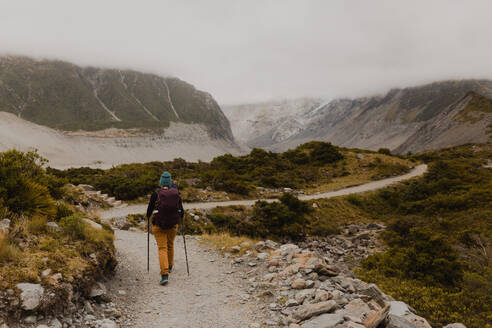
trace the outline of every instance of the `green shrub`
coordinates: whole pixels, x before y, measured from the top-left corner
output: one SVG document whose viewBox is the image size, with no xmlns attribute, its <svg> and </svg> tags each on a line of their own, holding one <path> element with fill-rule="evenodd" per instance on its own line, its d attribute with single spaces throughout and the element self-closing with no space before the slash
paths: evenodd
<svg viewBox="0 0 492 328">
<path fill-rule="evenodd" d="M 378 153 L 386 155 L 391 155 L 391 151 L 387 148 L 379 148 L 378 151 Z"/>
<path fill-rule="evenodd" d="M 70 217 L 65 217 L 61 219 L 59 223 L 61 227 L 62 227 L 64 231 L 71 239 L 76 240 L 85 240 L 86 234 L 86 226 L 84 222 L 82 221 L 80 217 L 76 216 L 68 216 Z"/>
</svg>

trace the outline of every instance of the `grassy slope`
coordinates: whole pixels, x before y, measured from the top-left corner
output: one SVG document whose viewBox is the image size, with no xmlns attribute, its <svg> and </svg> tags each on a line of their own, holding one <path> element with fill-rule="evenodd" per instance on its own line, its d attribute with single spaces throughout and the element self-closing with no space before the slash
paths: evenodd
<svg viewBox="0 0 492 328">
<path fill-rule="evenodd" d="M 114 268 L 115 262 L 112 229 L 104 224 L 102 229 L 95 229 L 80 219 L 86 216 L 75 209 L 74 204 L 86 203 L 87 199 L 70 187 L 63 187 L 64 181 L 46 173 L 40 165 L 43 161 L 35 153 L 23 153 L 15 151 L 0 153 L 0 217 L 11 220 L 9 232 L 0 234 L 0 286 L 4 289 L 15 288 L 15 284 L 24 282 L 39 283 L 55 296 L 42 305 L 41 311 L 61 310 L 71 293 L 69 290 L 83 294 L 87 293 L 93 281 Z M 1 313 L 6 314 L 12 319 L 20 313 L 18 306 L 12 304 Z M 57 222 L 61 231 L 51 231 L 45 224 L 51 221 Z M 43 277 L 41 273 L 47 269 L 51 269 L 51 276 Z M 55 279 L 52 275 L 61 272 L 61 277 Z"/>
<path fill-rule="evenodd" d="M 329 144 L 321 143 L 311 143 L 300 146 L 296 149 L 282 154 L 270 153 L 256 149 L 246 156 L 236 157 L 226 155 L 215 158 L 211 163 L 188 163 L 180 159 L 169 162 L 154 162 L 150 163 L 122 165 L 105 171 L 86 168 L 74 169 L 64 171 L 52 170 L 54 174 L 66 178 L 73 184 L 85 183 L 93 186 L 120 199 L 130 200 L 145 196 L 158 187 L 158 179 L 164 170 L 170 171 L 180 187 L 185 201 L 205 200 L 209 195 L 216 199 L 237 199 L 280 196 L 279 192 L 269 191 L 260 193 L 257 187 L 278 189 L 286 187 L 305 190 L 309 193 L 338 189 L 351 185 L 361 184 L 369 181 L 406 173 L 414 163 L 397 157 L 366 151 L 339 149 L 330 145 L 326 150 L 322 150 L 320 154 L 329 154 L 332 150 L 344 157 L 328 163 L 313 163 L 309 156 L 318 148 Z M 212 187 L 217 191 L 203 192 L 203 188 Z M 189 185 L 194 179 L 197 184 L 193 186 Z M 222 190 L 229 194 L 221 193 Z"/>
</svg>

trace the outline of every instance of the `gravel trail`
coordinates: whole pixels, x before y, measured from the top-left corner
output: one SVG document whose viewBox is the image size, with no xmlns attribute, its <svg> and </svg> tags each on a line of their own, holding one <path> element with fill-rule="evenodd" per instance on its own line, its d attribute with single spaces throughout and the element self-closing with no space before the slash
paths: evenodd
<svg viewBox="0 0 492 328">
<path fill-rule="evenodd" d="M 243 300 L 243 295 L 247 294 L 244 280 L 232 268 L 229 262 L 215 252 L 205 248 L 193 237 L 187 238 L 187 245 L 190 269 L 190 277 L 187 276 L 182 236 L 177 236 L 175 243 L 175 269 L 170 275 L 170 282 L 166 287 L 158 284 L 160 278 L 156 244 L 152 235 L 150 247 L 150 273 L 147 273 L 147 238 L 145 232 L 138 232 L 115 230 L 115 242 L 119 263 L 114 278 L 106 284 L 113 300 L 119 307 L 124 309 L 125 322 L 122 326 L 139 328 L 156 327 L 164 328 L 169 327 L 183 328 L 212 327 L 222 328 L 237 327 L 248 327 L 261 312 L 256 303 Z M 124 297 L 119 291 L 124 291 Z"/>
<path fill-rule="evenodd" d="M 175 243 L 175 270 L 170 276 L 170 283 L 164 287 L 157 285 L 160 277 L 156 243 L 152 235 L 150 239 L 150 274 L 146 271 L 147 251 L 147 238 L 145 232 L 116 230 L 115 235 L 118 263 L 115 276 L 107 285 L 114 301 L 119 307 L 124 309 L 124 326 L 140 328 L 155 327 L 165 328 L 212 327 L 217 328 L 248 327 L 253 322 L 261 322 L 265 320 L 264 309 L 260 308 L 260 303 L 247 296 L 247 280 L 243 279 L 244 273 L 235 271 L 228 260 L 200 244 L 195 236 L 187 239 L 188 252 L 191 275 L 187 276 L 182 236 L 177 236 Z M 427 169 L 427 165 L 419 165 L 408 174 L 326 193 L 299 197 L 303 199 L 327 198 L 378 189 L 423 174 Z M 123 208 L 110 209 L 100 213 L 103 219 L 135 213 L 144 213 L 147 205 L 134 205 Z M 221 205 L 253 205 L 256 200 L 185 204 L 185 208 L 209 208 Z"/>
<path fill-rule="evenodd" d="M 356 193 L 360 193 L 380 189 L 386 187 L 394 183 L 402 181 L 422 175 L 427 171 L 427 164 L 421 164 L 412 169 L 409 173 L 399 176 L 393 177 L 371 182 L 357 186 L 349 187 L 334 191 L 311 195 L 301 195 L 299 199 L 304 200 L 308 200 L 334 197 Z M 147 208 L 147 204 L 138 204 L 120 208 L 114 208 L 101 212 L 101 217 L 104 219 L 120 216 L 125 216 L 129 214 L 134 214 L 145 213 Z M 192 203 L 183 203 L 185 209 L 204 209 L 213 208 L 219 206 L 240 205 L 251 206 L 258 200 L 238 200 L 240 201 L 235 201 Z M 265 201 L 274 201 L 276 200 L 269 199 Z"/>
</svg>

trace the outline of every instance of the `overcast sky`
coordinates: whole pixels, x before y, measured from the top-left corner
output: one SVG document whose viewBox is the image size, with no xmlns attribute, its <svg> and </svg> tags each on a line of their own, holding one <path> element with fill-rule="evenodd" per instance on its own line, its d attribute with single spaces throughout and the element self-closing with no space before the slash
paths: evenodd
<svg viewBox="0 0 492 328">
<path fill-rule="evenodd" d="M 157 1 L 97 0 L 72 1 L 68 0 L 0 0 L 0 52 L 67 60 L 77 64 L 136 69 L 160 74 L 177 76 L 212 94 L 222 104 L 264 101 L 275 99 L 314 96 L 329 98 L 340 96 L 359 96 L 440 79 L 480 77 L 492 78 L 492 1 L 464 0 L 381 1 L 315 0 L 195 0 Z"/>
</svg>

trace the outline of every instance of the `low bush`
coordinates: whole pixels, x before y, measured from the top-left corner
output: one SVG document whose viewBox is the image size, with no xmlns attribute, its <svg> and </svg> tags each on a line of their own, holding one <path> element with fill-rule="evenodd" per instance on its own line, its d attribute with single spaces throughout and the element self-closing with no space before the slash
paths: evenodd
<svg viewBox="0 0 492 328">
<path fill-rule="evenodd" d="M 19 259 L 21 255 L 21 252 L 13 245 L 12 245 L 8 239 L 8 236 L 1 232 L 0 233 L 0 264 L 4 264 Z"/>
</svg>

